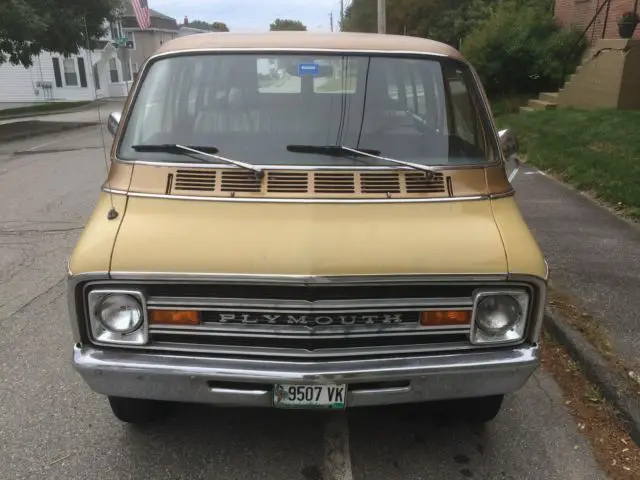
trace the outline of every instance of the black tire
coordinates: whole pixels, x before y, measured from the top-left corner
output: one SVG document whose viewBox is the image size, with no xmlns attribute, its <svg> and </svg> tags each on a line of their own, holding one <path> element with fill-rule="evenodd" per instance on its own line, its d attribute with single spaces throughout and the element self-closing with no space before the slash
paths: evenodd
<svg viewBox="0 0 640 480">
<path fill-rule="evenodd" d="M 465 399 L 458 402 L 460 402 L 456 407 L 457 412 L 461 419 L 473 424 L 484 424 L 494 420 L 500 411 L 504 397 L 504 395 L 495 395 L 497 396 L 480 397 Z"/>
<path fill-rule="evenodd" d="M 108 398 L 111 409 L 113 413 L 120 421 L 133 424 L 146 424 L 158 419 L 166 413 L 168 405 L 166 403 L 157 401 L 131 398 L 117 397 L 110 396 Z"/>
</svg>

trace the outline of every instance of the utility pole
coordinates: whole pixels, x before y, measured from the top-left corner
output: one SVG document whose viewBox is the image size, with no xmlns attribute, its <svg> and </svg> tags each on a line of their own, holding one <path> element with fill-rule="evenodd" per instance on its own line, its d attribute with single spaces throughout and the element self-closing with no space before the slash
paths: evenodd
<svg viewBox="0 0 640 480">
<path fill-rule="evenodd" d="M 340 27 L 341 29 L 344 22 L 344 0 L 340 0 Z"/>
<path fill-rule="evenodd" d="M 386 34 L 386 0 L 378 0 L 377 7 L 378 29 L 379 34 Z"/>
<path fill-rule="evenodd" d="M 333 14 L 331 11 L 329 15 L 330 19 L 330 24 L 331 32 L 334 32 L 333 21 Z"/>
</svg>

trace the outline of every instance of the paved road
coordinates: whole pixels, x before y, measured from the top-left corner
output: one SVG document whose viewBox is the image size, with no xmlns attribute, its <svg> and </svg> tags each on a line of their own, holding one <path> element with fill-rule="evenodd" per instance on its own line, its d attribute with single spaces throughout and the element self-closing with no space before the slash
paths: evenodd
<svg viewBox="0 0 640 480">
<path fill-rule="evenodd" d="M 481 431 L 428 416 L 429 406 L 354 410 L 335 415 L 264 410 L 213 409 L 204 406 L 188 407 L 167 420 L 149 428 L 130 428 L 112 418 L 105 399 L 90 392 L 70 366 L 71 338 L 68 325 L 64 284 L 65 262 L 80 229 L 89 214 L 106 171 L 96 128 L 58 136 L 0 146 L 0 400 L 0 479 L 219 479 L 318 480 L 329 459 L 346 460 L 355 480 L 399 479 L 586 480 L 603 478 L 584 439 L 580 436 L 555 383 L 545 372 L 539 372 L 520 393 L 509 398 L 505 408 L 496 421 Z M 15 150 L 30 151 L 14 155 Z"/>
</svg>

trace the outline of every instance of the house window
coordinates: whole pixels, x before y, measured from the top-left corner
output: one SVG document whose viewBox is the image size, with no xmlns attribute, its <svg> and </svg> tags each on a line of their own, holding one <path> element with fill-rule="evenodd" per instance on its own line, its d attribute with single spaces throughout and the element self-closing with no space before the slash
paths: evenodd
<svg viewBox="0 0 640 480">
<path fill-rule="evenodd" d="M 134 32 L 126 32 L 126 36 L 127 40 L 133 43 L 133 46 L 130 48 L 134 50 L 136 49 L 135 38 Z"/>
<path fill-rule="evenodd" d="M 120 36 L 118 25 L 117 23 L 114 23 L 110 24 L 110 31 L 112 40 L 116 40 L 121 37 Z"/>
<path fill-rule="evenodd" d="M 78 86 L 78 77 L 76 63 L 76 58 L 63 58 L 64 81 L 66 86 Z"/>
<path fill-rule="evenodd" d="M 110 78 L 111 83 L 117 83 L 120 81 L 119 78 L 119 74 L 118 72 L 116 59 L 111 58 L 109 62 Z"/>
</svg>

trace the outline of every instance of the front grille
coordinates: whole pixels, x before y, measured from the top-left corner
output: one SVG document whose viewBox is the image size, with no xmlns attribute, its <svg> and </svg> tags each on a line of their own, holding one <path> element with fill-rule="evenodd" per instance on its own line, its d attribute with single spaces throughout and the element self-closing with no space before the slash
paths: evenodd
<svg viewBox="0 0 640 480">
<path fill-rule="evenodd" d="M 150 325 L 150 343 L 146 348 L 167 351 L 264 358 L 296 358 L 301 360 L 381 357 L 473 348 L 468 340 L 470 326 L 424 327 L 419 324 L 420 312 L 429 309 L 471 309 L 473 292 L 478 286 L 473 284 L 404 285 L 400 284 L 352 285 L 331 286 L 321 285 L 212 284 L 194 283 L 148 284 L 145 289 L 148 308 L 185 309 L 201 311 L 201 324 L 194 327 Z"/>
</svg>

